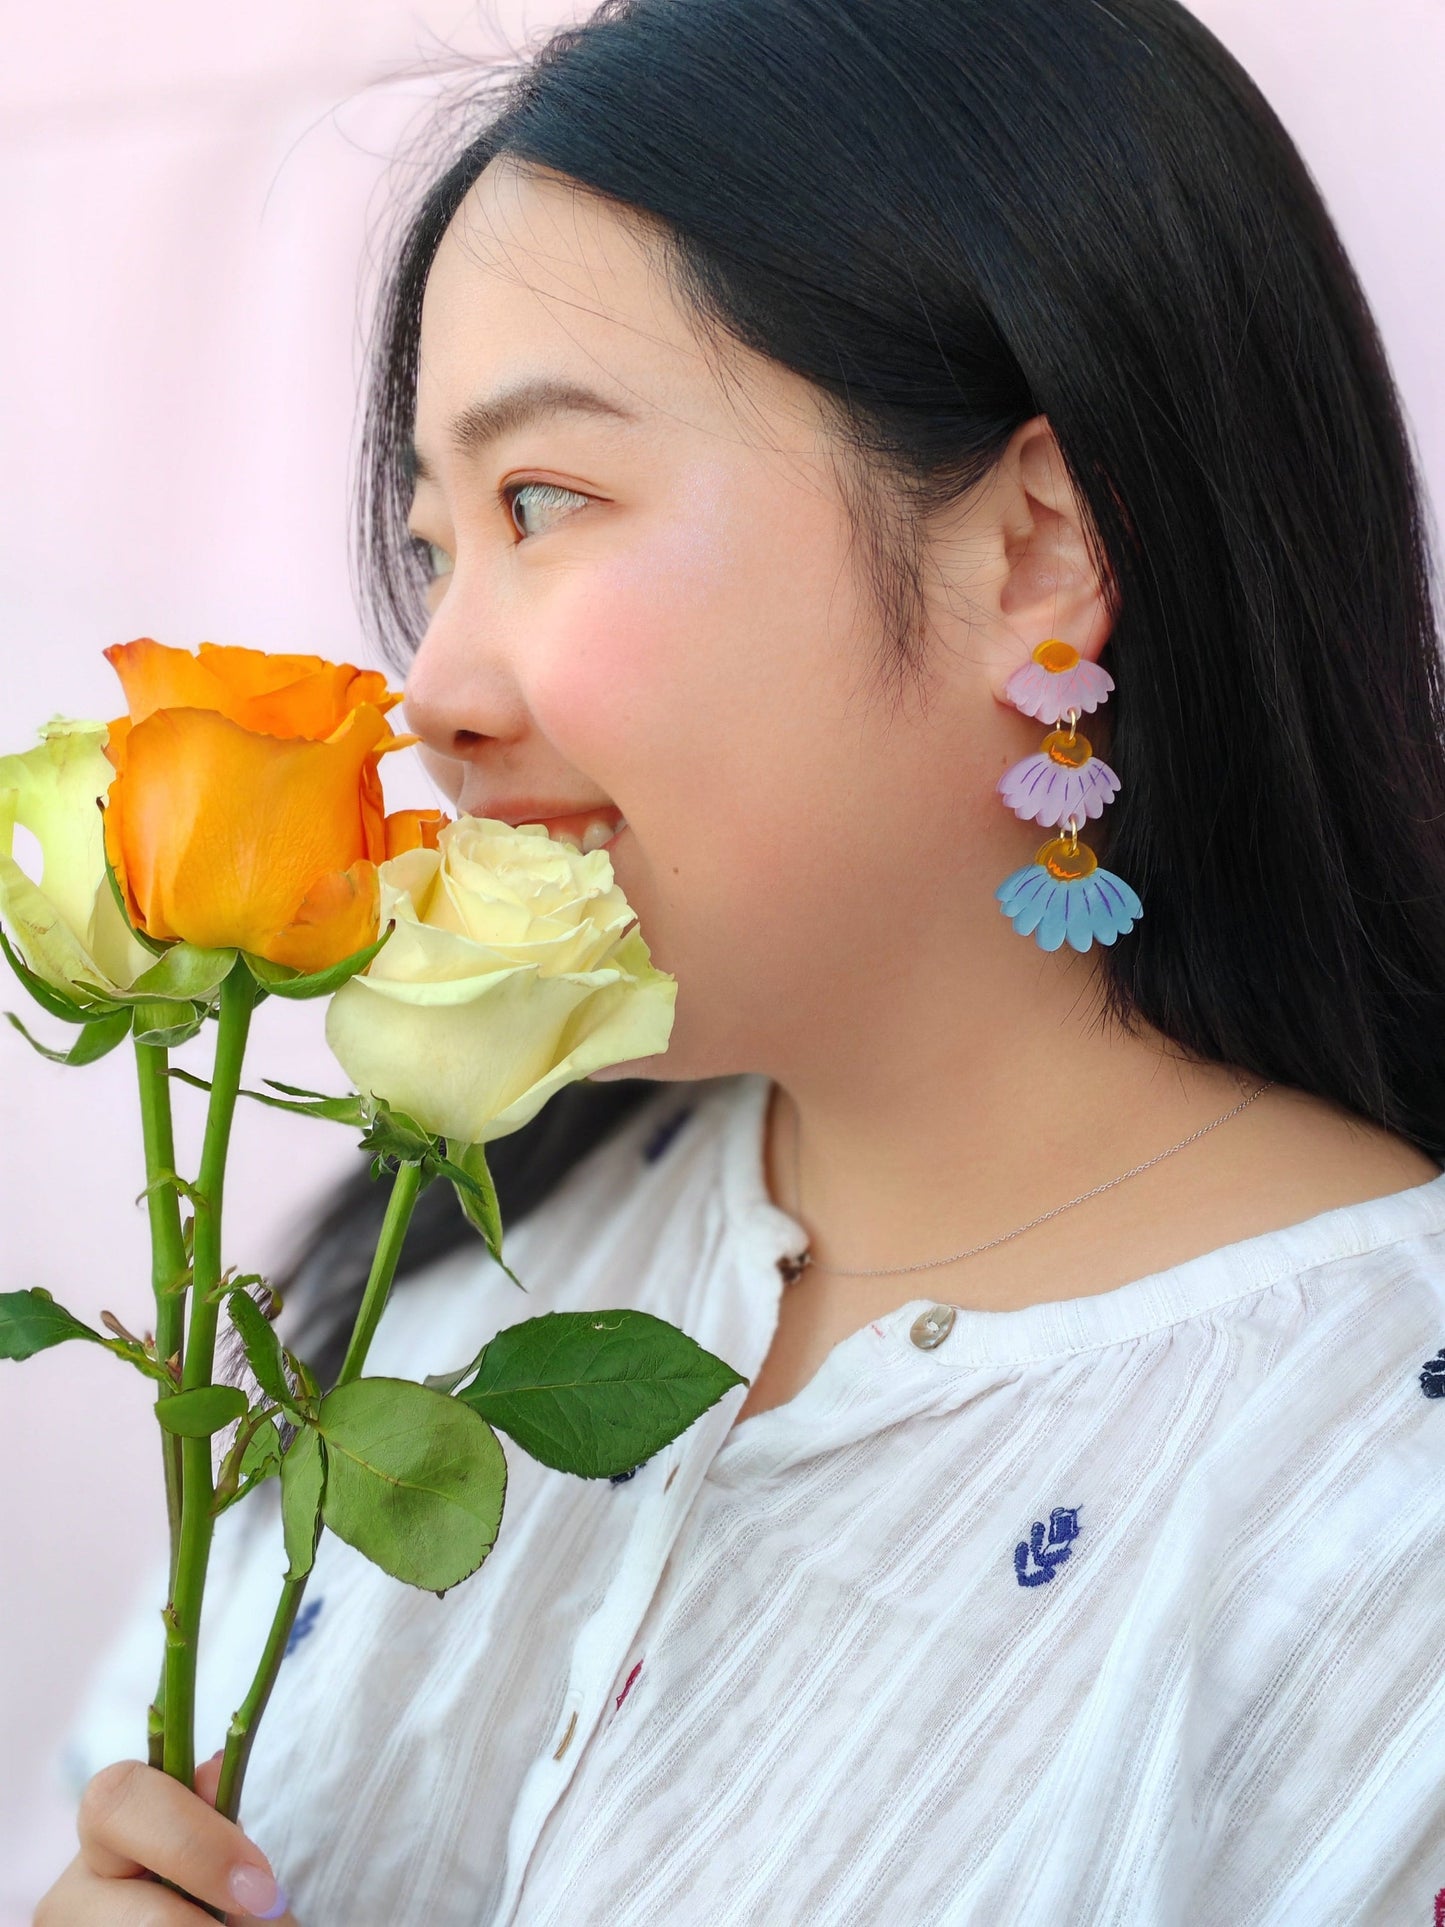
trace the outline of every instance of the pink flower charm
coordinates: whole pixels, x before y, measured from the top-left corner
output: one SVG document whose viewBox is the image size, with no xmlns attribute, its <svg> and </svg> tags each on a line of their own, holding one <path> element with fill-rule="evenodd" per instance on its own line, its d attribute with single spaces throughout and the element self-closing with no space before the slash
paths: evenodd
<svg viewBox="0 0 1445 1927">
<path fill-rule="evenodd" d="M 1098 818 L 1120 789 L 1120 779 L 1109 765 L 1093 755 L 1087 739 L 1058 729 L 1049 735 L 1039 750 L 1015 763 L 999 780 L 996 787 L 1009 807 L 1021 818 L 1045 825 L 1064 824 L 1072 817 L 1082 823 L 1086 817 Z"/>
<path fill-rule="evenodd" d="M 1004 687 L 1004 697 L 1024 714 L 1055 724 L 1071 710 L 1077 713 L 1092 712 L 1116 685 L 1109 672 L 1090 660 L 1081 657 L 1072 646 L 1055 637 L 1037 644 L 1030 659 L 1011 674 Z"/>
</svg>

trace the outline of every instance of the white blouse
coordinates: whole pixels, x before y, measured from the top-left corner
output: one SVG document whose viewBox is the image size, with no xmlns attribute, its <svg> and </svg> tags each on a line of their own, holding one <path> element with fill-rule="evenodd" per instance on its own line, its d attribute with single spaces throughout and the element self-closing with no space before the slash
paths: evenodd
<svg viewBox="0 0 1445 1927">
<path fill-rule="evenodd" d="M 503 1439 L 510 1473 L 498 1545 L 478 1572 L 441 1598 L 394 1581 L 328 1533 L 248 1769 L 241 1819 L 284 1880 L 302 1927 L 991 1927 L 1434 1925 L 1445 1888 L 1445 1171 L 1432 1181 L 1237 1242 L 1097 1295 L 1000 1312 L 959 1309 L 944 1337 L 934 1301 L 920 1297 L 842 1340 L 795 1398 L 729 1428 L 747 1389 L 737 1385 L 675 1442 L 620 1483 L 555 1473 Z M 766 1358 L 783 1289 L 777 1260 L 802 1249 L 804 1229 L 768 1197 L 762 1154 L 768 1079 L 753 1073 L 655 1093 L 506 1236 L 524 1298 L 477 1242 L 396 1288 L 367 1372 L 416 1378 L 460 1365 L 496 1330 L 549 1308 L 640 1307 L 676 1323 L 750 1379 Z M 272 1486 L 221 1516 L 203 1636 L 197 1752 L 211 1752 L 249 1681 L 285 1566 Z M 62 1761 L 73 1788 L 114 1757 L 144 1757 L 144 1714 L 159 1666 L 162 1577 L 99 1671 Z"/>
</svg>

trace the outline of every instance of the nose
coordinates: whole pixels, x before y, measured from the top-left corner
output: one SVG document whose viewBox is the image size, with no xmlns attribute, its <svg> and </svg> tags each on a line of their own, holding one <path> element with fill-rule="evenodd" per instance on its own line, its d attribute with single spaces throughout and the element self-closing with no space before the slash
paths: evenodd
<svg viewBox="0 0 1445 1927">
<path fill-rule="evenodd" d="M 468 620 L 452 585 L 431 619 L 406 676 L 402 709 L 408 729 L 420 736 L 433 756 L 464 767 L 457 774 L 458 784 L 468 764 L 475 763 L 491 743 L 514 740 L 525 728 L 518 691 L 496 651 L 489 649 L 476 619 Z"/>
</svg>

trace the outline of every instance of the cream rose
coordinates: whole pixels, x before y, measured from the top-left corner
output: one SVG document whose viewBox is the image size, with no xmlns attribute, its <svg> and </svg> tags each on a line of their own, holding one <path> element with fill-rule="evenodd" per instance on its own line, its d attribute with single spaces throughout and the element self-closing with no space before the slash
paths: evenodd
<svg viewBox="0 0 1445 1927">
<path fill-rule="evenodd" d="M 103 752 L 109 728 L 105 723 L 55 718 L 41 729 L 39 744 L 28 752 L 0 757 L 0 914 L 25 965 L 49 986 L 80 1007 L 95 1005 L 108 989 L 125 989 L 156 960 L 133 935 L 106 877 L 100 799 L 106 796 L 116 773 Z M 38 843 L 43 873 L 37 882 L 27 874 L 13 853 L 16 825 L 31 831 Z"/>
<path fill-rule="evenodd" d="M 453 1144 L 484 1144 L 525 1126 L 560 1088 L 602 1067 L 663 1052 L 672 1029 L 677 980 L 655 967 L 605 850 L 583 854 L 551 839 L 540 824 L 514 828 L 493 819 L 463 817 L 441 829 L 436 850 L 414 849 L 380 865 L 382 925 L 395 918 L 397 928 L 366 971 L 345 983 L 330 1002 L 325 1030 L 331 1048 L 359 1091 L 379 1098 Z"/>
</svg>

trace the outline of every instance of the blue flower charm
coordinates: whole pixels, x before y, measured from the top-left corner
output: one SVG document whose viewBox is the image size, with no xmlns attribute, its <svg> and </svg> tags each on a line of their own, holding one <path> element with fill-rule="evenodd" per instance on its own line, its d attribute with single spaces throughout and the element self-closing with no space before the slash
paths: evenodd
<svg viewBox="0 0 1445 1927">
<path fill-rule="evenodd" d="M 1099 865 L 1088 846 L 1078 844 L 1076 835 L 1054 838 L 1040 848 L 1033 862 L 1010 873 L 996 889 L 995 896 L 1019 935 L 1033 934 L 1043 950 L 1055 952 L 1066 939 L 1077 952 L 1086 952 L 1095 941 L 1111 945 L 1119 935 L 1127 933 L 1142 914 L 1142 903 L 1130 884 Z"/>
</svg>

